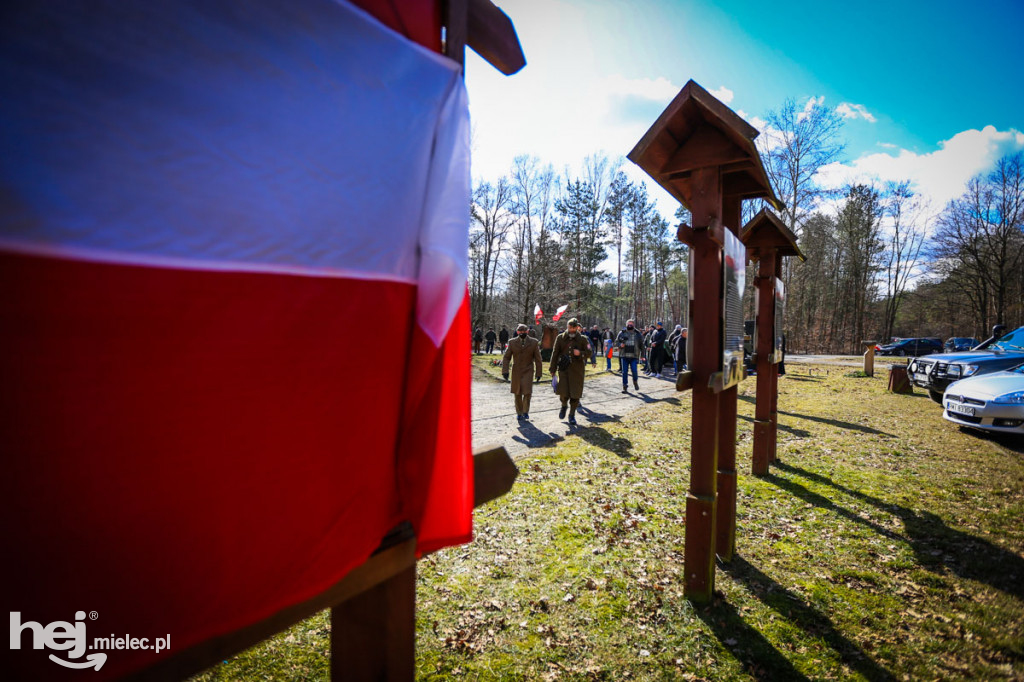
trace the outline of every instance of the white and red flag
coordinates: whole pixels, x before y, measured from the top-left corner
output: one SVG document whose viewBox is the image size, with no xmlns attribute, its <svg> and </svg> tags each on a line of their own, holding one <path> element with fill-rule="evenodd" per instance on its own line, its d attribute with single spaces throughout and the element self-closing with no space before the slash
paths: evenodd
<svg viewBox="0 0 1024 682">
<path fill-rule="evenodd" d="M 553 321 L 558 321 L 569 307 L 567 303 L 566 305 L 561 306 L 557 309 L 555 314 L 552 316 Z"/>
<path fill-rule="evenodd" d="M 535 304 L 534 316 L 535 318 L 535 324 L 539 323 L 543 316 L 543 312 L 539 304 Z"/>
<path fill-rule="evenodd" d="M 471 539 L 472 483 L 466 282 L 469 187 L 468 107 L 459 65 L 415 43 L 344 1 L 304 0 L 285 3 L 187 0 L 175 3 L 21 3 L 0 26 L 0 308 L 0 449 L 4 454 L 0 530 L 10 565 L 1 601 L 25 623 L 71 622 L 78 608 L 100 614 L 92 635 L 172 636 L 174 652 L 253 623 L 324 591 L 370 555 L 389 528 L 411 520 L 422 552 Z M 32 647 L 29 628 L 13 658 L 14 679 L 72 675 Z M 94 679 L 119 677 L 158 659 L 153 651 L 115 651 Z"/>
</svg>

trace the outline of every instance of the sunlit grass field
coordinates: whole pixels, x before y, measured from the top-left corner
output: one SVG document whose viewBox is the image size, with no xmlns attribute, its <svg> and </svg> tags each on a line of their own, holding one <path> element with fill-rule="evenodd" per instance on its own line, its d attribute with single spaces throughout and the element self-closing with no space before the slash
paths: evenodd
<svg viewBox="0 0 1024 682">
<path fill-rule="evenodd" d="M 708 679 L 843 680 L 1024 679 L 1024 442 L 965 433 L 941 418 L 941 408 L 919 392 L 912 396 L 887 393 L 884 370 L 873 378 L 857 377 L 850 368 L 790 365 L 790 373 L 780 379 L 779 461 L 765 478 L 749 476 L 755 378 L 741 383 L 738 432 L 739 481 L 737 559 L 719 566 L 714 603 L 697 608 L 683 598 L 684 511 L 689 469 L 690 398 L 684 393 L 617 421 L 591 427 L 519 461 L 521 475 L 511 494 L 476 511 L 476 542 L 431 556 L 419 562 L 417 665 L 419 679 L 528 680 Z M 328 678 L 329 620 L 322 614 L 200 676 L 204 680 L 283 680 Z"/>
</svg>

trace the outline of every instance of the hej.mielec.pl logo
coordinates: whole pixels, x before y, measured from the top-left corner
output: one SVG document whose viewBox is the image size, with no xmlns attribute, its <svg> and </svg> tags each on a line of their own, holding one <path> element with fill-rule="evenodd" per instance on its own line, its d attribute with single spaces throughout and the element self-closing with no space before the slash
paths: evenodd
<svg viewBox="0 0 1024 682">
<path fill-rule="evenodd" d="M 152 650 L 157 653 L 170 649 L 170 635 L 154 638 L 152 645 L 149 638 L 137 638 L 126 636 L 95 637 L 89 645 L 86 633 L 86 611 L 76 611 L 74 622 L 55 621 L 46 625 L 33 621 L 22 621 L 21 612 L 10 612 L 10 650 L 22 649 L 23 639 L 28 635 L 32 649 L 47 649 L 64 652 L 67 659 L 80 659 L 87 650 L 134 650 L 141 649 Z M 48 659 L 68 668 L 93 668 L 98 671 L 107 660 L 107 653 L 98 652 L 87 654 L 83 660 L 67 660 L 51 653 Z M 88 618 L 95 620 L 99 615 L 92 611 Z"/>
</svg>

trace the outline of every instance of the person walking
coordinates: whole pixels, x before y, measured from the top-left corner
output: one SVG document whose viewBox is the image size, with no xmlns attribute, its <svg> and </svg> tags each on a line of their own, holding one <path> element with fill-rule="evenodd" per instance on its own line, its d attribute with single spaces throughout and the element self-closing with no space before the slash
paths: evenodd
<svg viewBox="0 0 1024 682">
<path fill-rule="evenodd" d="M 495 343 L 497 339 L 497 336 L 493 328 L 488 328 L 488 329 L 485 335 L 486 345 L 486 354 L 492 354 L 493 352 Z"/>
<path fill-rule="evenodd" d="M 483 341 L 483 333 L 481 328 L 477 327 L 474 332 L 473 337 L 473 349 L 474 353 L 478 355 L 481 354 L 481 345 Z"/>
<path fill-rule="evenodd" d="M 677 345 L 675 351 L 675 360 L 677 368 L 677 372 L 687 370 L 687 340 L 688 332 L 687 328 L 682 328 L 680 336 L 677 341 Z"/>
<path fill-rule="evenodd" d="M 498 334 L 498 338 L 501 352 L 504 353 L 506 349 L 507 345 L 509 341 L 510 335 L 505 325 L 502 325 L 500 332 Z"/>
<path fill-rule="evenodd" d="M 668 336 L 662 322 L 658 321 L 655 329 L 651 335 L 650 348 L 650 365 L 654 378 L 663 378 L 662 371 L 665 360 L 667 356 L 665 352 L 665 344 Z"/>
<path fill-rule="evenodd" d="M 526 324 L 520 324 L 517 328 L 517 338 L 508 343 L 502 362 L 502 375 L 507 381 L 511 377 L 511 392 L 514 396 L 517 420 L 521 422 L 529 420 L 529 413 L 534 377 L 537 381 L 541 378 L 543 366 L 538 341 L 528 335 Z"/>
<path fill-rule="evenodd" d="M 603 332 L 602 336 L 603 344 L 603 351 L 606 361 L 606 370 L 611 372 L 612 368 L 611 358 L 614 341 L 614 336 L 610 329 L 606 327 Z"/>
<path fill-rule="evenodd" d="M 551 354 L 550 374 L 558 376 L 557 392 L 561 401 L 559 419 L 564 419 L 568 408 L 568 425 L 576 426 L 575 414 L 583 392 L 586 369 L 586 362 L 591 353 L 589 341 L 581 332 L 581 325 L 575 317 L 568 321 L 566 331 L 556 337 Z"/>
<path fill-rule="evenodd" d="M 666 347 L 669 352 L 673 362 L 673 372 L 678 375 L 679 367 L 677 361 L 677 345 L 681 336 L 682 326 L 677 324 L 670 335 L 669 335 Z"/>
<path fill-rule="evenodd" d="M 596 367 L 597 363 L 597 357 L 600 352 L 601 346 L 601 333 L 598 326 L 596 323 L 588 333 L 588 336 L 591 342 L 592 351 L 591 360 L 592 366 Z"/>
<path fill-rule="evenodd" d="M 631 367 L 632 373 L 634 389 L 639 390 L 637 371 L 638 359 L 643 351 L 643 336 L 635 327 L 635 320 L 628 320 L 625 328 L 616 336 L 615 343 L 619 350 L 620 368 L 622 373 L 623 393 L 628 393 L 628 372 Z"/>
<path fill-rule="evenodd" d="M 642 336 L 643 340 L 643 345 L 641 353 L 642 365 L 642 369 L 645 375 L 651 375 L 650 350 L 650 345 L 651 337 L 655 329 L 654 325 L 651 325 L 645 329 Z"/>
</svg>

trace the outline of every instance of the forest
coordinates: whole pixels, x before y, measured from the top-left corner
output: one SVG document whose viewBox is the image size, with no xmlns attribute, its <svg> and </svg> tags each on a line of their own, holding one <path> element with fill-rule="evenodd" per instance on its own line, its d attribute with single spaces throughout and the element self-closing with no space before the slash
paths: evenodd
<svg viewBox="0 0 1024 682">
<path fill-rule="evenodd" d="M 766 117 L 767 129 L 756 141 L 776 196 L 786 205 L 779 216 L 797 236 L 806 260 L 787 259 L 782 273 L 787 293 L 785 333 L 791 352 L 860 353 L 862 339 L 968 336 L 986 338 L 994 324 L 1024 325 L 1024 152 L 1005 155 L 991 169 L 971 179 L 957 198 L 940 207 L 927 205 L 909 179 L 899 182 L 868 181 L 831 190 L 818 184 L 818 171 L 843 156 L 842 116 L 813 100 L 804 107 L 789 99 Z M 567 313 L 589 326 L 620 328 L 628 317 L 643 323 L 686 324 L 688 300 L 688 251 L 676 238 L 676 227 L 690 218 L 681 205 L 670 218 L 660 214 L 644 183 L 630 180 L 620 160 L 598 151 L 582 160 L 579 172 L 557 171 L 538 157 L 518 156 L 504 176 L 475 181 L 470 209 L 470 299 L 473 326 L 485 328 L 533 321 L 536 304 L 548 320 L 557 307 L 569 304 Z M 761 200 L 744 202 L 744 222 L 761 210 Z M 753 316 L 753 295 L 749 287 L 744 298 L 750 320 Z"/>
</svg>

